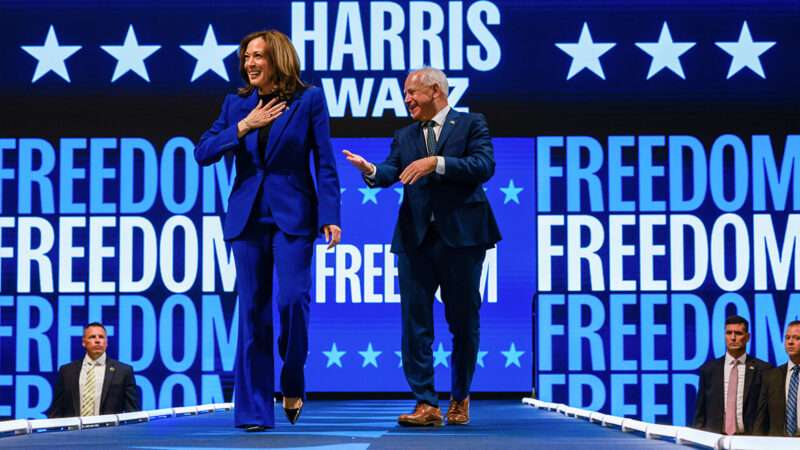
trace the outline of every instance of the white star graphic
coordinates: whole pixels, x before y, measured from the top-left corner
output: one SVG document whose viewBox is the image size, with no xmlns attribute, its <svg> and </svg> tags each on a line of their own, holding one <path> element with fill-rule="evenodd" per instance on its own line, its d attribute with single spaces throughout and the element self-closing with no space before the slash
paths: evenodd
<svg viewBox="0 0 800 450">
<path fill-rule="evenodd" d="M 68 71 L 65 64 L 65 60 L 83 47 L 79 46 L 73 46 L 59 45 L 59 43 L 53 26 L 50 25 L 44 44 L 40 46 L 20 46 L 23 50 L 32 56 L 37 59 L 37 65 L 31 83 L 35 82 L 50 71 L 54 72 L 67 82 L 71 82 Z"/>
<path fill-rule="evenodd" d="M 394 351 L 394 354 L 399 358 L 399 362 L 397 367 L 400 368 L 402 367 L 402 352 L 400 351 Z"/>
<path fill-rule="evenodd" d="M 480 351 L 479 349 L 477 356 L 477 365 L 484 369 L 485 365 L 484 360 L 485 357 L 488 353 L 488 351 Z"/>
<path fill-rule="evenodd" d="M 193 82 L 207 71 L 211 70 L 226 81 L 230 81 L 223 61 L 223 60 L 238 49 L 238 45 L 219 45 L 215 36 L 212 25 L 209 25 L 202 45 L 181 45 L 180 47 L 196 59 L 197 61 L 192 75 L 191 82 Z"/>
<path fill-rule="evenodd" d="M 746 66 L 762 78 L 766 78 L 763 68 L 760 61 L 760 55 L 776 44 L 774 41 L 766 41 L 754 42 L 751 35 L 747 22 L 744 20 L 740 33 L 739 38 L 737 42 L 716 42 L 715 44 L 733 57 L 728 71 L 727 80 Z"/>
<path fill-rule="evenodd" d="M 518 197 L 519 193 L 525 188 L 515 186 L 513 179 L 510 179 L 508 186 L 504 188 L 499 188 L 505 195 L 503 204 L 507 204 L 510 200 L 517 204 L 521 204 Z"/>
<path fill-rule="evenodd" d="M 365 351 L 360 351 L 358 352 L 363 358 L 362 368 L 368 365 L 372 365 L 377 368 L 378 367 L 377 358 L 382 352 L 380 351 L 375 351 L 372 346 L 371 341 Z"/>
<path fill-rule="evenodd" d="M 567 81 L 584 69 L 588 69 L 605 81 L 605 76 L 599 58 L 617 44 L 615 43 L 597 43 L 593 42 L 587 23 L 584 23 L 577 43 L 556 43 L 555 45 L 570 56 L 572 60 L 567 77 Z"/>
<path fill-rule="evenodd" d="M 378 204 L 376 195 L 383 189 L 381 188 L 372 188 L 366 187 L 368 188 L 357 188 L 362 194 L 362 205 L 368 202 L 371 202 L 375 204 Z"/>
<path fill-rule="evenodd" d="M 347 353 L 344 351 L 339 351 L 334 341 L 330 350 L 321 352 L 328 358 L 326 368 L 328 368 L 335 364 L 342 369 L 342 364 L 341 360 L 342 356 Z"/>
<path fill-rule="evenodd" d="M 635 45 L 652 57 L 647 77 L 649 79 L 664 68 L 668 68 L 682 79 L 686 79 L 679 58 L 696 44 L 695 42 L 674 42 L 671 35 L 667 22 L 665 21 L 663 25 L 657 42 L 651 43 L 637 42 Z"/>
<path fill-rule="evenodd" d="M 148 82 L 150 81 L 144 60 L 162 47 L 159 45 L 139 45 L 133 26 L 129 24 L 129 28 L 124 41 L 122 45 L 103 45 L 101 48 L 118 60 L 111 81 L 112 83 L 129 71 L 132 71 Z"/>
<path fill-rule="evenodd" d="M 512 364 L 516 366 L 521 368 L 520 357 L 526 352 L 517 350 L 514 342 L 512 342 L 508 351 L 500 351 L 506 359 L 505 368 L 507 368 Z"/>
<path fill-rule="evenodd" d="M 434 367 L 441 365 L 445 367 L 449 367 L 447 359 L 451 354 L 453 352 L 445 351 L 441 342 L 440 342 L 436 351 L 433 352 L 434 360 Z"/>
</svg>

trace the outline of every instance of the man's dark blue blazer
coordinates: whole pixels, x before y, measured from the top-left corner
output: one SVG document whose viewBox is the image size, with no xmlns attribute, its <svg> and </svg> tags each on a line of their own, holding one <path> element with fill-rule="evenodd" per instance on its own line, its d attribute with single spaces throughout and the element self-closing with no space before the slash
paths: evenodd
<svg viewBox="0 0 800 450">
<path fill-rule="evenodd" d="M 404 195 L 392 241 L 391 252 L 398 253 L 405 252 L 408 246 L 418 247 L 425 237 L 433 212 L 442 240 L 450 247 L 483 246 L 490 249 L 501 238 L 500 233 L 482 185 L 493 176 L 495 168 L 492 143 L 484 116 L 476 113 L 461 113 L 451 109 L 447 116 L 437 143 L 437 155 L 445 157 L 445 175 L 433 173 L 412 184 L 404 186 Z M 378 165 L 373 185 L 387 187 L 398 181 L 400 173 L 411 163 L 428 155 L 422 128 L 418 121 L 397 131 L 392 142 L 390 154 L 386 160 Z"/>
<path fill-rule="evenodd" d="M 317 235 L 324 224 L 340 225 L 340 191 L 333 153 L 330 143 L 328 114 L 318 109 L 325 108 L 325 101 L 321 88 L 310 87 L 296 93 L 289 106 L 272 124 L 263 160 L 258 149 L 258 133 L 253 131 L 240 140 L 237 136 L 237 125 L 258 103 L 257 89 L 246 98 L 233 94 L 226 96 L 220 115 L 208 131 L 204 133 L 195 149 L 195 158 L 202 165 L 209 165 L 221 159 L 227 151 L 235 155 L 236 178 L 228 202 L 228 209 L 223 228 L 224 239 L 235 240 L 245 229 L 262 182 L 273 218 L 281 231 L 291 235 Z M 309 155 L 304 152 L 313 151 L 317 182 L 316 194 L 309 166 Z"/>
</svg>

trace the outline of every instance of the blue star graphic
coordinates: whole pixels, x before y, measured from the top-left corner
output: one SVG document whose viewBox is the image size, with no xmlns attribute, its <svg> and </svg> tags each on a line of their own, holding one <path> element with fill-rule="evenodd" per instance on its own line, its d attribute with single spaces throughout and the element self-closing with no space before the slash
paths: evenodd
<svg viewBox="0 0 800 450">
<path fill-rule="evenodd" d="M 398 204 L 402 204 L 402 203 L 404 196 L 404 188 L 394 188 L 394 191 L 398 194 L 399 194 Z"/>
<path fill-rule="evenodd" d="M 664 68 L 668 68 L 682 79 L 686 79 L 679 58 L 696 44 L 695 42 L 674 42 L 671 35 L 667 22 L 665 21 L 663 25 L 657 42 L 651 43 L 637 42 L 635 45 L 652 57 L 647 77 L 649 79 Z"/>
<path fill-rule="evenodd" d="M 402 361 L 402 352 L 400 351 L 394 351 L 394 354 L 400 359 L 397 367 L 400 368 L 403 366 Z"/>
<path fill-rule="evenodd" d="M 67 82 L 71 82 L 68 71 L 65 64 L 65 60 L 83 47 L 79 46 L 67 46 L 59 44 L 53 25 L 50 25 L 44 44 L 40 46 L 20 46 L 23 50 L 32 56 L 37 59 L 37 65 L 31 82 L 34 83 L 44 75 L 51 71 L 54 72 Z"/>
<path fill-rule="evenodd" d="M 506 359 L 505 368 L 507 368 L 512 364 L 516 366 L 521 368 L 520 357 L 526 352 L 522 351 L 518 351 L 516 348 L 515 343 L 512 342 L 508 351 L 500 351 Z"/>
<path fill-rule="evenodd" d="M 488 351 L 480 351 L 479 349 L 477 356 L 477 365 L 483 368 L 485 367 L 484 358 L 488 353 Z"/>
<path fill-rule="evenodd" d="M 745 21 L 742 26 L 739 37 L 738 42 L 716 42 L 715 44 L 733 57 L 727 75 L 727 79 L 729 79 L 743 68 L 747 67 L 762 78 L 766 78 L 763 68 L 760 61 L 760 55 L 776 44 L 774 41 L 766 41 L 754 42 L 751 35 L 747 22 Z"/>
<path fill-rule="evenodd" d="M 124 41 L 122 45 L 105 45 L 100 47 L 118 60 L 111 81 L 112 83 L 129 71 L 132 71 L 145 80 L 149 82 L 149 76 L 144 61 L 148 57 L 162 47 L 159 45 L 139 45 L 133 26 L 129 24 L 129 28 Z"/>
<path fill-rule="evenodd" d="M 441 342 L 440 342 L 436 351 L 433 352 L 434 360 L 434 367 L 442 365 L 446 367 L 450 367 L 447 359 L 451 354 L 453 352 L 445 351 Z"/>
<path fill-rule="evenodd" d="M 584 23 L 577 43 L 556 43 L 555 45 L 570 56 L 572 60 L 567 77 L 567 81 L 584 69 L 588 69 L 605 81 L 605 76 L 599 58 L 617 44 L 615 43 L 597 43 L 593 42 L 587 23 Z"/>
<path fill-rule="evenodd" d="M 371 188 L 367 187 L 365 188 L 357 188 L 362 194 L 362 205 L 368 202 L 371 202 L 375 204 L 378 204 L 376 196 L 383 188 Z"/>
<path fill-rule="evenodd" d="M 191 83 L 210 69 L 226 81 L 229 81 L 228 75 L 223 60 L 238 49 L 238 45 L 218 45 L 216 37 L 212 25 L 209 25 L 202 45 L 180 45 L 181 48 L 192 56 L 197 60 L 192 76 Z"/>
<path fill-rule="evenodd" d="M 373 345 L 372 347 L 371 341 L 368 345 L 367 350 L 358 352 L 363 358 L 362 368 L 368 365 L 372 365 L 377 368 L 378 367 L 377 358 L 382 352 L 373 350 Z"/>
<path fill-rule="evenodd" d="M 510 179 L 508 186 L 504 188 L 499 188 L 505 195 L 503 204 L 507 204 L 510 200 L 517 204 L 521 204 L 520 203 L 518 196 L 520 192 L 524 190 L 524 188 L 515 186 L 513 179 Z"/>
<path fill-rule="evenodd" d="M 335 342 L 334 342 L 330 350 L 321 352 L 328 358 L 326 368 L 328 368 L 335 364 L 338 367 L 342 368 L 342 364 L 341 359 L 344 354 L 346 354 L 346 351 L 339 351 Z"/>
</svg>

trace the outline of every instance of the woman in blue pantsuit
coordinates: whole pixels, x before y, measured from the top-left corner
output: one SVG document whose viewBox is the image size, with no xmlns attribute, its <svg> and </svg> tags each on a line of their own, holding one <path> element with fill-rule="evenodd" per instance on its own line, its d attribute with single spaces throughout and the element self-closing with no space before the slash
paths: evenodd
<svg viewBox="0 0 800 450">
<path fill-rule="evenodd" d="M 248 34 L 241 42 L 239 69 L 246 86 L 225 98 L 219 117 L 203 135 L 195 150 L 195 157 L 201 165 L 216 163 L 228 152 L 235 157 L 236 177 L 230 196 L 223 231 L 226 240 L 231 241 L 236 265 L 239 302 L 239 327 L 235 382 L 235 425 L 250 431 L 263 431 L 274 426 L 274 379 L 272 305 L 273 268 L 277 275 L 278 292 L 276 298 L 280 320 L 278 351 L 283 363 L 280 379 L 284 410 L 291 424 L 298 419 L 305 398 L 304 367 L 308 350 L 308 330 L 313 242 L 321 231 L 331 248 L 340 241 L 340 187 L 330 140 L 329 117 L 322 90 L 300 81 L 298 56 L 287 35 L 271 30 Z"/>
</svg>

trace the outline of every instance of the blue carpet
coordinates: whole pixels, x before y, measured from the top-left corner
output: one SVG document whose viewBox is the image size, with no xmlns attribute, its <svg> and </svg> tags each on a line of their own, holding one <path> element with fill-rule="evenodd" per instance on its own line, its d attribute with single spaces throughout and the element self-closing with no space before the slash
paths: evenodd
<svg viewBox="0 0 800 450">
<path fill-rule="evenodd" d="M 198 448 L 205 449 L 239 449 L 262 448 L 321 450 L 337 449 L 350 450 L 377 449 L 427 449 L 536 448 L 559 449 L 589 448 L 593 450 L 630 449 L 678 449 L 678 445 L 665 441 L 649 440 L 639 436 L 523 405 L 518 401 L 474 401 L 471 406 L 472 424 L 464 427 L 407 428 L 396 426 L 396 415 L 410 411 L 414 405 L 412 401 L 312 401 L 307 404 L 298 423 L 293 426 L 287 422 L 280 407 L 276 408 L 277 425 L 275 429 L 262 433 L 246 433 L 232 426 L 232 412 L 222 412 L 191 417 L 163 419 L 145 423 L 80 431 L 40 433 L 34 435 L 0 438 L 0 445 L 3 449 L 20 448 L 55 448 L 59 450 L 73 448 L 115 448 L 181 450 Z"/>
</svg>

